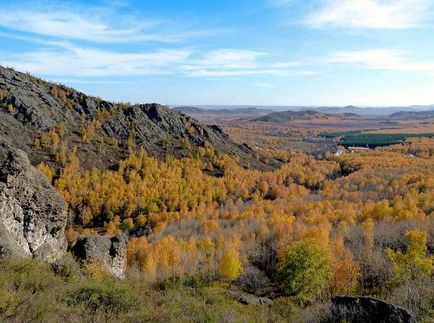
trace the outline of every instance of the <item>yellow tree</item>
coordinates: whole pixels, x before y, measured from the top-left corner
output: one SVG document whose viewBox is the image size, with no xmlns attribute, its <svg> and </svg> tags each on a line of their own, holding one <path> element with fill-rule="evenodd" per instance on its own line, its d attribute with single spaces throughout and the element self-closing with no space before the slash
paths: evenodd
<svg viewBox="0 0 434 323">
<path fill-rule="evenodd" d="M 232 281 L 236 279 L 240 274 L 242 270 L 242 264 L 240 260 L 239 252 L 232 248 L 227 250 L 222 254 L 219 267 L 220 271 L 220 275 L 224 280 Z"/>
<path fill-rule="evenodd" d="M 331 248 L 333 256 L 332 267 L 331 292 L 334 294 L 350 294 L 356 290 L 358 281 L 360 274 L 359 265 L 354 259 L 351 251 L 345 248 L 344 244 L 343 239 L 336 239 L 331 242 Z"/>
</svg>

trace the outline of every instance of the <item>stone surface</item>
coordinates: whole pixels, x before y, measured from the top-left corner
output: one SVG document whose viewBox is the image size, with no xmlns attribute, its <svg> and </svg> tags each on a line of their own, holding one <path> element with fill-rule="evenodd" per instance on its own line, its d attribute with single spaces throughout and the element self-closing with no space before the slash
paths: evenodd
<svg viewBox="0 0 434 323">
<path fill-rule="evenodd" d="M 228 296 L 242 304 L 247 305 L 257 305 L 268 304 L 272 302 L 273 301 L 269 298 L 265 297 L 261 297 L 251 294 L 244 293 L 230 290 L 227 293 Z"/>
<path fill-rule="evenodd" d="M 379 300 L 368 297 L 337 296 L 332 299 L 331 313 L 332 321 L 342 322 L 340 321 L 351 322 L 368 322 L 401 323 L 415 323 L 416 321 L 414 315 L 407 310 L 401 307 Z"/>
<path fill-rule="evenodd" d="M 127 262 L 127 241 L 123 234 L 112 238 L 102 236 L 92 236 L 79 238 L 72 249 L 72 253 L 83 262 L 89 262 L 101 265 L 102 269 L 115 277 L 120 279 L 124 278 Z"/>
<path fill-rule="evenodd" d="M 7 141 L 0 141 L 0 254 L 21 257 L 34 257 L 46 260 L 54 260 L 60 257 L 65 253 L 67 245 L 64 233 L 66 222 L 67 207 L 63 199 L 43 175 L 31 165 L 27 156 L 24 152 L 12 147 Z"/>
</svg>

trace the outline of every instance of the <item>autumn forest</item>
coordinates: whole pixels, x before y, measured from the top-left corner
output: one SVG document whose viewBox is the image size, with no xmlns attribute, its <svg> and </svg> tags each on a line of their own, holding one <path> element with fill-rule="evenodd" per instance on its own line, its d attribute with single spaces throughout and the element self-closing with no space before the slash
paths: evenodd
<svg viewBox="0 0 434 323">
<path fill-rule="evenodd" d="M 63 168 L 57 171 L 44 164 L 38 165 L 66 200 L 79 225 L 67 227 L 68 242 L 72 246 L 81 230 L 94 230 L 111 236 L 124 232 L 131 236 L 128 246 L 128 269 L 150 284 L 160 284 L 171 279 L 196 279 L 207 282 L 218 281 L 234 284 L 257 295 L 290 296 L 299 306 L 311 305 L 336 295 L 368 295 L 389 300 L 412 310 L 420 317 L 429 317 L 434 295 L 432 282 L 434 238 L 434 143 L 432 139 L 418 138 L 405 143 L 356 154 L 347 154 L 337 157 L 329 153 L 319 160 L 302 152 L 293 153 L 282 167 L 273 171 L 263 171 L 242 168 L 233 158 L 217 154 L 211 147 L 199 149 L 194 158 L 156 160 L 140 148 L 131 149 L 129 157 L 121 162 L 116 170 L 82 170 L 73 150 L 66 158 Z M 219 176 L 209 175 L 218 170 Z"/>
</svg>

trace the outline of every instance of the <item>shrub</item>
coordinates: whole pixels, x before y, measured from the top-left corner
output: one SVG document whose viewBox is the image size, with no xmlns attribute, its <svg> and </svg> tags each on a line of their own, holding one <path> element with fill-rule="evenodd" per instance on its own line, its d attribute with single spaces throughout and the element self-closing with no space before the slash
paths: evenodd
<svg viewBox="0 0 434 323">
<path fill-rule="evenodd" d="M 100 311 L 112 313 L 116 313 L 125 312 L 134 307 L 135 299 L 128 288 L 105 282 L 104 283 L 79 287 L 68 294 L 64 300 L 68 306 L 74 306 L 79 305 L 84 307 L 86 311 L 91 312 Z"/>
<path fill-rule="evenodd" d="M 325 289 L 331 274 L 331 260 L 326 248 L 320 245 L 315 241 L 311 239 L 303 239 L 291 245 L 285 250 L 283 259 L 280 264 L 279 273 L 282 279 L 285 291 L 291 295 L 295 296 L 297 300 L 303 303 L 307 303 L 315 301 Z"/>
<path fill-rule="evenodd" d="M 83 278 L 83 274 L 81 272 L 79 264 L 73 259 L 71 255 L 67 254 L 53 263 L 52 266 L 53 272 L 67 282 L 76 282 Z"/>
<path fill-rule="evenodd" d="M 119 227 L 120 230 L 125 231 L 129 231 L 133 229 L 134 227 L 133 219 L 132 218 L 128 218 L 123 220 Z"/>
<path fill-rule="evenodd" d="M 0 90 L 0 102 L 1 102 L 7 98 L 8 94 L 6 91 L 2 90 Z"/>
<path fill-rule="evenodd" d="M 55 174 L 55 172 L 53 168 L 52 168 L 48 165 L 43 162 L 36 166 L 36 170 L 37 169 L 44 174 L 50 183 L 51 183 L 53 178 Z"/>
</svg>

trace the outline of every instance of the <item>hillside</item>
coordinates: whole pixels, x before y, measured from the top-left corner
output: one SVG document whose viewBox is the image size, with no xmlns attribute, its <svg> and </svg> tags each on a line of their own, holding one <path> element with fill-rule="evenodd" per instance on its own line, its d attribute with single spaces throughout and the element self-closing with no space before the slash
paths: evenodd
<svg viewBox="0 0 434 323">
<path fill-rule="evenodd" d="M 394 113 L 389 116 L 390 119 L 399 120 L 414 120 L 429 119 L 434 118 L 434 110 L 430 110 L 426 111 L 402 111 Z"/>
<path fill-rule="evenodd" d="M 160 158 L 170 155 L 177 157 L 189 156 L 194 150 L 209 144 L 219 153 L 239 157 L 241 164 L 248 165 L 261 169 L 270 169 L 278 164 L 271 162 L 271 166 L 257 158 L 253 150 L 246 146 L 234 143 L 219 127 L 203 125 L 195 119 L 155 103 L 135 105 L 109 102 L 96 97 L 89 96 L 74 89 L 41 80 L 30 75 L 18 72 L 8 68 L 0 67 L 0 134 L 11 141 L 15 146 L 25 151 L 34 165 L 43 161 L 54 162 L 52 156 L 61 148 L 65 151 L 75 146 L 82 165 L 86 168 L 96 167 L 109 168 L 116 165 L 119 160 L 126 157 L 131 146 L 142 146 L 153 156 Z M 64 147 L 58 147 L 60 139 Z"/>
<path fill-rule="evenodd" d="M 360 118 L 360 116 L 354 113 L 330 114 L 312 110 L 303 110 L 301 111 L 291 111 L 273 112 L 264 116 L 258 118 L 254 118 L 253 121 L 271 122 L 278 123 L 283 123 L 292 121 L 303 120 L 325 120 L 333 118 L 346 119 L 350 118 L 352 119 L 356 118 Z"/>
<path fill-rule="evenodd" d="M 255 118 L 263 116 L 269 114 L 272 110 L 268 109 L 264 109 L 252 107 L 232 108 L 211 109 L 187 106 L 181 106 L 179 107 L 175 107 L 174 110 L 190 116 L 195 118 L 205 123 L 217 123 L 219 124 L 240 119 Z"/>
</svg>

